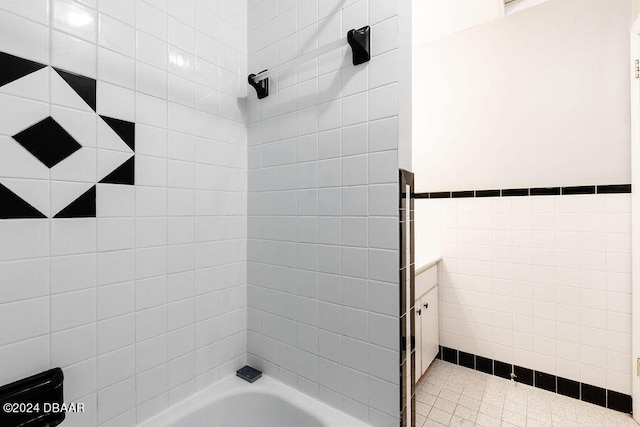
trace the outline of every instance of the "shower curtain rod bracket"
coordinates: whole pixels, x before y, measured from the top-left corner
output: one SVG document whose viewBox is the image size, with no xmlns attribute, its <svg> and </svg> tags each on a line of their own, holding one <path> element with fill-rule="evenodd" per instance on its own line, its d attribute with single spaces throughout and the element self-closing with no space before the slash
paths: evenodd
<svg viewBox="0 0 640 427">
<path fill-rule="evenodd" d="M 347 40 L 352 49 L 352 61 L 354 66 L 368 62 L 370 59 L 370 26 L 366 26 L 359 29 L 352 29 L 347 32 Z"/>
<path fill-rule="evenodd" d="M 263 99 L 269 95 L 269 79 L 267 78 L 257 82 L 253 79 L 257 76 L 256 74 L 250 74 L 248 77 L 248 82 L 256 91 L 258 99 Z M 258 75 L 267 71 L 268 70 L 263 70 L 262 72 L 258 73 Z"/>
<path fill-rule="evenodd" d="M 248 82 L 256 91 L 258 99 L 263 99 L 269 95 L 269 77 L 281 69 L 293 67 L 321 55 L 329 52 L 334 49 L 341 47 L 340 43 L 344 43 L 344 39 L 342 39 L 324 46 L 316 50 L 286 63 L 280 65 L 270 70 L 264 70 L 257 74 L 250 74 L 248 77 Z M 370 27 L 366 26 L 359 29 L 352 29 L 347 32 L 347 42 L 352 50 L 352 62 L 354 66 L 368 62 L 370 59 Z"/>
</svg>

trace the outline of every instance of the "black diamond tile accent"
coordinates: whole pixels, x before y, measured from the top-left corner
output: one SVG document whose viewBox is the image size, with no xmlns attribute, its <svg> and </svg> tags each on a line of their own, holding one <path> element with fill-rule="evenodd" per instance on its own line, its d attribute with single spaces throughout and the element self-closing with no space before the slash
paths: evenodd
<svg viewBox="0 0 640 427">
<path fill-rule="evenodd" d="M 130 122 L 123 120 L 104 116 L 100 116 L 105 122 L 129 147 L 133 151 L 135 151 L 135 123 Z"/>
<path fill-rule="evenodd" d="M 515 365 L 514 368 L 514 373 L 516 376 L 515 381 L 521 383 L 533 386 L 533 370 Z"/>
<path fill-rule="evenodd" d="M 47 118 L 37 123 L 17 134 L 12 137 L 45 165 L 51 168 L 81 148 L 80 144 L 51 117 Z"/>
<path fill-rule="evenodd" d="M 571 397 L 576 399 L 580 399 L 580 383 L 566 378 L 558 377 L 557 380 L 557 392 L 560 394 Z"/>
<path fill-rule="evenodd" d="M 19 79 L 34 72 L 46 67 L 46 65 L 36 62 L 18 57 L 4 52 L 0 52 L 0 87 Z"/>
<path fill-rule="evenodd" d="M 38 218 L 46 218 L 46 216 L 3 185 L 0 183 L 0 219 L 15 219 Z"/>
<path fill-rule="evenodd" d="M 133 156 L 100 181 L 100 183 L 111 184 L 134 185 L 135 177 L 135 156 Z"/>
<path fill-rule="evenodd" d="M 512 365 L 507 363 L 496 360 L 494 360 L 494 375 L 503 378 L 507 379 L 511 379 L 512 367 Z"/>
<path fill-rule="evenodd" d="M 96 80 L 91 78 L 80 75 L 57 68 L 54 67 L 55 70 L 84 101 L 96 112 Z"/>
<path fill-rule="evenodd" d="M 632 396 L 624 394 L 610 390 L 607 390 L 607 407 L 611 409 L 626 413 L 632 413 Z"/>
<path fill-rule="evenodd" d="M 556 385 L 556 376 L 548 374 L 543 372 L 535 371 L 535 387 L 554 392 L 554 394 L 557 390 Z"/>
<path fill-rule="evenodd" d="M 493 360 L 491 359 L 476 355 L 476 370 L 486 373 L 491 374 L 493 374 Z"/>
<path fill-rule="evenodd" d="M 606 390 L 603 388 L 587 384 L 581 383 L 581 400 L 601 406 L 606 407 Z"/>
<path fill-rule="evenodd" d="M 96 217 L 96 186 L 94 185 L 87 191 L 66 207 L 57 214 L 54 218 L 89 218 Z"/>
</svg>

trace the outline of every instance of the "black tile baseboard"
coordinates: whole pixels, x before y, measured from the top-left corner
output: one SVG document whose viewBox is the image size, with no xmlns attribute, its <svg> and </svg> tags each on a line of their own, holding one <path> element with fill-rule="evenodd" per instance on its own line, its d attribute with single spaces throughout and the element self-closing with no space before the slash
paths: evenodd
<svg viewBox="0 0 640 427">
<path fill-rule="evenodd" d="M 610 390 L 538 371 L 461 351 L 440 345 L 437 358 L 452 363 L 489 374 L 508 379 L 514 374 L 513 380 L 517 382 L 594 404 L 624 413 L 632 414 L 632 396 Z"/>
<path fill-rule="evenodd" d="M 534 196 L 573 195 L 598 194 L 609 194 L 632 193 L 631 184 L 618 184 L 616 185 L 600 185 L 578 186 L 556 187 L 544 187 L 528 188 L 477 190 L 428 192 L 415 193 L 415 199 L 422 199 L 462 198 L 507 197 Z"/>
</svg>

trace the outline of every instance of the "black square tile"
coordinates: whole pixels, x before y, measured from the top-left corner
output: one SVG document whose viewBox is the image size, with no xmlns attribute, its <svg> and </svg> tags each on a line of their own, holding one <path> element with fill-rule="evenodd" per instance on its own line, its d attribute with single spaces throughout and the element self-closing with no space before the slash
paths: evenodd
<svg viewBox="0 0 640 427">
<path fill-rule="evenodd" d="M 606 390 L 603 388 L 581 383 L 581 400 L 601 406 L 606 407 Z"/>
<path fill-rule="evenodd" d="M 459 359 L 459 365 L 472 369 L 475 369 L 475 356 L 472 354 L 460 351 L 458 355 Z"/>
<path fill-rule="evenodd" d="M 574 186 L 570 187 L 563 187 L 562 190 L 562 194 L 565 195 L 570 195 L 591 194 L 595 194 L 596 190 L 596 186 Z"/>
<path fill-rule="evenodd" d="M 495 360 L 494 361 L 494 375 L 503 378 L 507 379 L 511 379 L 512 367 L 512 365 L 507 363 Z"/>
<path fill-rule="evenodd" d="M 474 191 L 456 191 L 452 192 L 452 198 L 470 198 L 474 197 Z"/>
<path fill-rule="evenodd" d="M 539 188 L 532 188 L 529 190 L 531 196 L 539 196 L 556 195 L 560 195 L 560 191 L 561 191 L 560 187 L 543 187 Z"/>
<path fill-rule="evenodd" d="M 429 198 L 433 199 L 450 198 L 451 198 L 451 193 L 449 192 L 431 192 L 433 193 L 429 193 Z"/>
<path fill-rule="evenodd" d="M 458 352 L 457 350 L 446 347 L 441 347 L 442 351 L 442 359 L 445 361 L 456 364 L 458 363 Z"/>
<path fill-rule="evenodd" d="M 486 373 L 491 374 L 493 374 L 493 360 L 491 359 L 480 356 L 476 356 L 476 370 Z"/>
<path fill-rule="evenodd" d="M 535 380 L 535 387 L 554 392 L 555 393 L 557 389 L 556 386 L 556 376 L 541 372 L 535 370 L 534 374 Z"/>
<path fill-rule="evenodd" d="M 475 197 L 500 197 L 500 190 L 476 190 L 475 193 Z"/>
<path fill-rule="evenodd" d="M 631 184 L 623 184 L 621 185 L 601 185 L 597 186 L 597 194 L 606 194 L 627 193 L 631 193 Z"/>
<path fill-rule="evenodd" d="M 607 390 L 607 407 L 614 410 L 626 413 L 632 413 L 632 396 L 624 394 L 610 390 Z"/>
<path fill-rule="evenodd" d="M 514 366 L 514 373 L 516 376 L 515 381 L 520 383 L 525 384 L 532 386 L 534 382 L 533 379 L 533 370 L 526 368 L 518 366 Z"/>
<path fill-rule="evenodd" d="M 527 188 L 522 188 L 520 189 L 503 189 L 501 193 L 503 197 L 524 196 L 528 196 L 529 194 L 529 189 Z"/>
<path fill-rule="evenodd" d="M 557 380 L 557 393 L 570 397 L 577 399 L 580 399 L 580 383 L 569 379 L 558 377 Z"/>
</svg>

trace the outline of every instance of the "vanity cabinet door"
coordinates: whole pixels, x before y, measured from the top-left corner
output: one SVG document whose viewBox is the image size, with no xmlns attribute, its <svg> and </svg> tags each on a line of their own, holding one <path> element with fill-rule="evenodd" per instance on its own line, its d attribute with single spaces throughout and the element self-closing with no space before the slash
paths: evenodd
<svg viewBox="0 0 640 427">
<path fill-rule="evenodd" d="M 419 299 L 415 300 L 415 363 L 415 382 L 417 382 L 421 377 L 423 373 L 422 364 L 422 321 L 424 313 L 421 309 L 422 305 L 420 297 Z"/>
<path fill-rule="evenodd" d="M 439 346 L 438 315 L 438 287 L 436 286 L 420 298 L 421 324 L 421 335 L 420 339 L 421 345 L 421 376 L 437 355 Z"/>
</svg>

